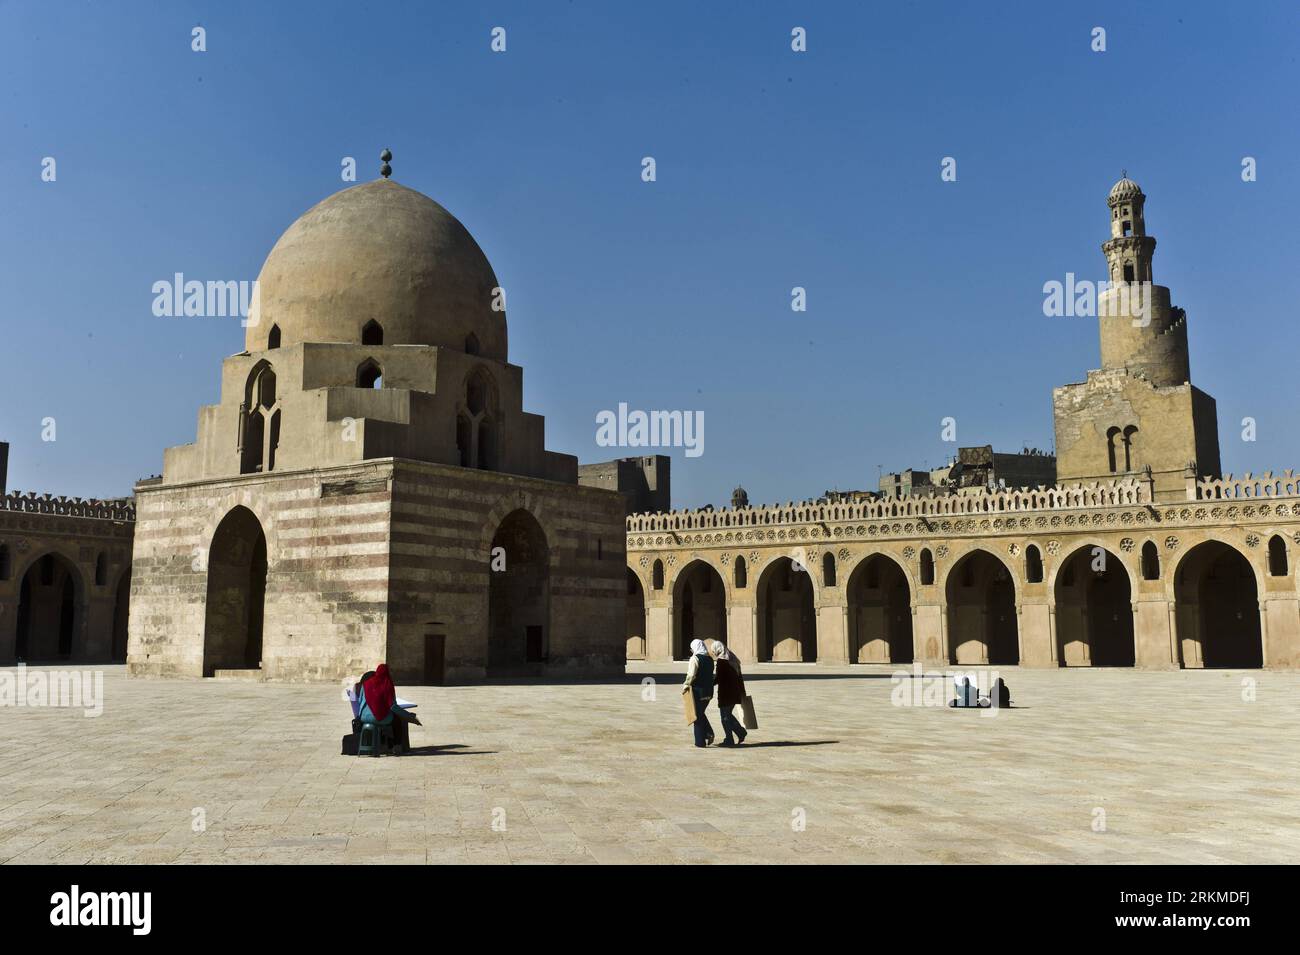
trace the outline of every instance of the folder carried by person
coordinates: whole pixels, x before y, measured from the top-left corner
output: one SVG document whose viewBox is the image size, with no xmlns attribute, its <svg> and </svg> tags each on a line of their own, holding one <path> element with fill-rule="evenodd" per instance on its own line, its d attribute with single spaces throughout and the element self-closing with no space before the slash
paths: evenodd
<svg viewBox="0 0 1300 955">
<path fill-rule="evenodd" d="M 742 702 L 743 725 L 746 730 L 754 730 L 758 728 L 758 724 L 754 707 L 752 696 L 746 694 Z"/>
<path fill-rule="evenodd" d="M 689 688 L 682 693 L 684 708 L 685 721 L 687 725 L 693 724 L 698 717 L 694 693 Z"/>
</svg>

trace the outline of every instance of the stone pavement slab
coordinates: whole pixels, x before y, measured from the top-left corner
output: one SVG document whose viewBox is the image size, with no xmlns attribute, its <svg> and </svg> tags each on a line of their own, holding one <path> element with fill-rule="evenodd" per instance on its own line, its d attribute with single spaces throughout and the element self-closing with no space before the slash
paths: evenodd
<svg viewBox="0 0 1300 955">
<path fill-rule="evenodd" d="M 337 686 L 128 679 L 121 667 L 105 667 L 103 715 L 89 719 L 76 709 L 0 706 L 0 862 L 31 863 L 690 863 L 950 862 L 1223 863 L 1290 862 L 1300 848 L 1300 674 L 1281 672 L 1002 669 L 1018 708 L 997 713 L 896 705 L 892 667 L 811 668 L 794 665 L 750 666 L 747 676 L 762 724 L 744 748 L 696 750 L 681 719 L 676 668 L 634 663 L 624 678 L 601 682 L 501 683 L 447 688 L 400 686 L 400 694 L 420 704 L 409 756 L 373 759 L 337 755 L 351 716 Z"/>
</svg>

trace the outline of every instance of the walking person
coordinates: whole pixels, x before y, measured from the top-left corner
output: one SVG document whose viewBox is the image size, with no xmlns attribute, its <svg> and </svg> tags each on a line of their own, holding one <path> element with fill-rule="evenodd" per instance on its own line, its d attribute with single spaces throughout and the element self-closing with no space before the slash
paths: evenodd
<svg viewBox="0 0 1300 955">
<path fill-rule="evenodd" d="M 714 677 L 714 662 L 703 640 L 697 639 L 690 644 L 691 654 L 682 693 L 693 693 L 695 703 L 696 719 L 693 724 L 695 746 L 703 748 L 713 741 L 714 733 L 706 714 L 706 708 L 713 695 Z"/>
<path fill-rule="evenodd" d="M 747 732 L 733 714 L 733 707 L 742 705 L 746 694 L 743 677 L 739 661 L 721 641 L 715 641 L 712 646 L 715 665 L 715 678 L 721 723 L 726 737 L 721 746 L 732 746 L 743 744 L 747 736 Z"/>
</svg>

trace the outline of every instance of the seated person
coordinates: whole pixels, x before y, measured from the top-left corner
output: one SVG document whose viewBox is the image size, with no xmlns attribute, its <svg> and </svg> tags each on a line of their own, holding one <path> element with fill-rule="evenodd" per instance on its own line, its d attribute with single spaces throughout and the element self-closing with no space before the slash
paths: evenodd
<svg viewBox="0 0 1300 955">
<path fill-rule="evenodd" d="M 971 681 L 968 676 L 959 681 L 955 681 L 956 698 L 949 705 L 955 707 L 979 707 L 979 696 L 978 689 Z"/>
<path fill-rule="evenodd" d="M 994 682 L 991 688 L 988 700 L 991 706 L 999 708 L 1009 708 L 1011 704 L 1009 689 L 1003 680 L 999 676 Z"/>
<path fill-rule="evenodd" d="M 363 723 L 368 723 L 383 727 L 391 727 L 393 740 L 392 751 L 397 755 L 409 749 L 409 723 L 403 708 L 396 704 L 396 693 L 386 665 L 381 663 L 376 670 L 362 677 L 357 695 L 357 718 Z"/>
</svg>

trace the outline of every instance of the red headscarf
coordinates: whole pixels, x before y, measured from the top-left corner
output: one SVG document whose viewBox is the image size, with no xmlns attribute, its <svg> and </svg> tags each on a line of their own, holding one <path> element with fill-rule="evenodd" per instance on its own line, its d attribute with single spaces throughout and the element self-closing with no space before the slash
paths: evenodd
<svg viewBox="0 0 1300 955">
<path fill-rule="evenodd" d="M 376 669 L 375 674 L 363 683 L 363 687 L 366 703 L 377 721 L 382 721 L 387 718 L 396 702 L 395 688 L 390 676 L 386 664 L 380 663 Z"/>
</svg>

